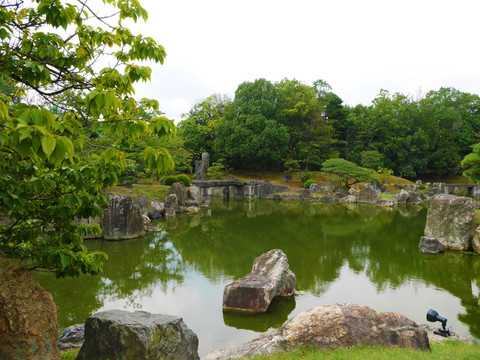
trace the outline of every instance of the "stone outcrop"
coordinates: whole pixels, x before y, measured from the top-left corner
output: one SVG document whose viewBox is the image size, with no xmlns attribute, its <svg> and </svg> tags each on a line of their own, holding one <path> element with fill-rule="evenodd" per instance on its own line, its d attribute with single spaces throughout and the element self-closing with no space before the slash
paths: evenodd
<svg viewBox="0 0 480 360">
<path fill-rule="evenodd" d="M 474 233 L 472 240 L 472 247 L 474 251 L 480 254 L 480 226 L 478 226 Z"/>
<path fill-rule="evenodd" d="M 195 178 L 198 180 L 206 180 L 209 167 L 209 153 L 204 152 L 206 153 L 202 153 L 202 157 L 201 160 L 199 160 L 195 161 Z"/>
<path fill-rule="evenodd" d="M 196 201 L 199 206 L 203 205 L 204 201 L 204 199 L 201 190 L 197 186 L 191 185 L 189 191 L 189 197 Z"/>
<path fill-rule="evenodd" d="M 256 258 L 253 264 L 251 273 L 244 277 L 226 286 L 224 290 L 223 301 L 223 310 L 237 310 L 255 312 L 265 312 L 274 296 L 291 296 L 294 291 L 296 280 L 295 275 L 290 271 L 286 255 L 280 250 L 274 249 Z"/>
<path fill-rule="evenodd" d="M 381 198 L 375 203 L 377 206 L 386 207 L 392 207 L 397 205 L 398 203 L 399 202 L 395 199 L 389 198 Z"/>
<path fill-rule="evenodd" d="M 320 184 L 314 183 L 310 185 L 308 189 L 311 193 L 317 193 L 325 195 L 329 194 L 329 190 L 328 186 L 324 186 L 324 184 Z"/>
<path fill-rule="evenodd" d="M 32 272 L 17 264 L 0 252 L 0 359 L 59 359 L 57 347 L 58 333 L 58 328 L 56 308 L 51 295 L 41 288 Z"/>
<path fill-rule="evenodd" d="M 339 199 L 339 202 L 344 203 L 357 203 L 357 197 L 353 195 L 348 195 Z"/>
<path fill-rule="evenodd" d="M 116 359 L 120 360 L 141 359 L 198 359 L 198 338 L 184 323 L 181 318 L 175 316 L 159 314 L 152 314 L 142 311 L 131 312 L 120 310 L 113 310 L 97 313 L 87 319 L 85 326 L 85 340 L 77 357 L 78 360 L 97 359 Z"/>
<path fill-rule="evenodd" d="M 444 245 L 437 240 L 436 238 L 429 236 L 424 236 L 420 238 L 419 249 L 424 253 L 432 254 L 436 254 L 440 252 L 444 252 L 446 250 Z"/>
<path fill-rule="evenodd" d="M 440 194 L 434 196 L 431 201 L 430 207 L 428 211 L 424 235 L 434 237 L 442 243 L 447 249 L 454 250 L 468 250 L 470 246 L 470 242 L 469 233 L 471 229 L 474 215 L 475 205 L 473 199 L 465 197 L 459 197 L 452 195 Z"/>
<path fill-rule="evenodd" d="M 282 327 L 257 337 L 245 345 L 234 346 L 214 351 L 203 358 L 203 360 L 224 359 L 231 359 L 243 357 L 249 357 L 261 354 L 270 354 L 283 350 L 300 346 L 312 346 L 328 349 L 343 347 L 350 347 L 362 344 L 373 345 L 383 345 L 389 347 L 397 347 L 430 350 L 427 332 L 415 323 L 404 316 L 397 313 L 377 313 L 368 307 L 352 303 L 329 305 L 316 307 L 299 314 L 284 323 Z"/>
<path fill-rule="evenodd" d="M 178 205 L 183 206 L 185 206 L 187 198 L 188 198 L 188 192 L 183 182 L 177 182 L 173 184 L 172 184 L 169 190 L 168 194 L 175 194 L 177 198 Z"/>
<path fill-rule="evenodd" d="M 155 220 L 160 218 L 164 216 L 165 212 L 165 204 L 164 202 L 156 201 L 151 201 L 151 203 L 150 204 L 152 209 L 148 212 L 148 215 L 150 219 Z"/>
<path fill-rule="evenodd" d="M 369 187 L 364 187 L 364 188 L 360 190 L 358 194 L 357 201 L 360 203 L 367 203 L 374 204 L 378 201 L 379 197 L 378 193 L 374 190 Z"/>
<path fill-rule="evenodd" d="M 103 237 L 107 240 L 116 240 L 129 239 L 146 235 L 145 234 L 144 225 L 140 207 L 129 197 L 117 195 L 110 195 L 108 199 L 108 208 L 104 209 L 103 230 Z"/>
<path fill-rule="evenodd" d="M 423 200 L 421 194 L 418 193 L 414 191 L 407 191 L 402 189 L 400 193 L 397 196 L 398 203 L 404 205 L 419 205 L 423 204 Z"/>
<path fill-rule="evenodd" d="M 76 324 L 65 329 L 59 339 L 57 344 L 59 349 L 62 350 L 72 349 L 79 348 L 83 345 L 84 340 L 84 336 L 85 324 Z"/>
</svg>

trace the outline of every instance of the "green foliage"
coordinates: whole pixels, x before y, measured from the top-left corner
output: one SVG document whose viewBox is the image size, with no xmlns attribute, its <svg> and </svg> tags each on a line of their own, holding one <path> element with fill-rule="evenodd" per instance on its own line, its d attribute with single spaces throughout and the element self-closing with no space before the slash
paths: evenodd
<svg viewBox="0 0 480 360">
<path fill-rule="evenodd" d="M 395 199 L 395 196 L 391 195 L 392 194 L 380 193 L 379 196 L 380 199 Z"/>
<path fill-rule="evenodd" d="M 379 151 L 373 150 L 369 150 L 371 151 L 365 151 L 361 153 L 361 163 L 362 167 L 368 168 L 371 169 L 376 169 L 383 166 L 383 155 L 378 152 Z"/>
<path fill-rule="evenodd" d="M 307 190 L 310 186 L 311 185 L 316 183 L 315 180 L 310 180 L 312 179 L 308 180 L 304 183 L 304 188 L 307 188 Z"/>
<path fill-rule="evenodd" d="M 349 188 L 349 180 L 352 179 L 353 183 L 362 181 L 371 181 L 373 178 L 373 171 L 360 167 L 355 164 L 344 159 L 339 158 L 335 158 L 326 160 L 322 165 L 322 171 L 330 173 L 336 174 L 341 182 L 345 182 L 345 186 Z"/>
<path fill-rule="evenodd" d="M 216 180 L 220 180 L 225 174 L 225 166 L 221 163 L 216 162 L 214 163 L 213 163 L 209 166 L 207 174 L 209 178 Z"/>
<path fill-rule="evenodd" d="M 420 190 L 425 190 L 426 188 L 426 186 L 422 184 L 420 184 L 419 187 Z"/>
<path fill-rule="evenodd" d="M 462 174 L 467 177 L 472 181 L 477 183 L 480 179 L 480 143 L 479 143 L 472 146 L 473 151 L 467 155 L 465 157 L 460 164 L 466 169 Z"/>
<path fill-rule="evenodd" d="M 177 180 L 183 182 L 185 186 L 190 186 L 191 182 L 190 178 L 186 175 L 185 174 L 181 174 L 176 176 Z"/>
<path fill-rule="evenodd" d="M 166 137 L 175 135 L 176 129 L 173 121 L 152 113 L 158 110 L 158 101 L 146 99 L 137 102 L 133 97 L 135 83 L 150 80 L 151 68 L 135 63 L 145 61 L 163 63 L 166 53 L 153 39 L 133 34 L 123 25 L 131 20 L 146 19 L 147 14 L 137 1 L 106 2 L 102 9 L 102 22 L 97 21 L 100 15 L 95 12 L 95 8 L 65 1 L 41 1 L 32 2 L 16 2 L 16 6 L 0 4 L 0 77 L 9 87 L 3 89 L 0 98 L 0 214 L 8 214 L 8 221 L 0 226 L 0 249 L 10 257 L 18 259 L 30 269 L 41 268 L 52 270 L 59 276 L 73 276 L 101 271 L 106 254 L 98 252 L 89 253 L 83 244 L 82 235 L 97 231 L 99 227 L 76 223 L 76 219 L 101 217 L 108 197 L 102 189 L 115 185 L 124 170 L 125 149 L 131 149 L 133 140 L 141 136 Z M 162 173 L 173 169 L 173 160 L 165 148 L 148 147 L 141 156 L 152 172 Z M 87 152 L 86 147 L 95 148 L 89 136 L 90 132 L 116 139 L 110 146 L 97 148 L 95 152 Z M 27 104 L 21 94 L 27 91 L 37 94 L 48 104 Z M 100 64 L 118 64 L 101 69 Z M 107 10 L 114 16 L 104 16 Z"/>
<path fill-rule="evenodd" d="M 176 182 L 178 181 L 177 176 L 171 175 L 170 176 L 166 176 L 163 180 L 163 185 L 166 186 L 170 186 Z"/>
<path fill-rule="evenodd" d="M 286 173 L 290 173 L 297 172 L 300 168 L 300 164 L 298 160 L 291 159 L 284 161 L 284 166 L 286 170 Z"/>
<path fill-rule="evenodd" d="M 378 182 L 382 185 L 384 185 L 389 184 L 391 180 L 391 176 L 393 175 L 393 170 L 380 167 L 379 167 L 377 171 L 377 175 L 375 177 Z"/>
<path fill-rule="evenodd" d="M 300 180 L 305 183 L 308 180 L 313 176 L 313 174 L 312 172 L 308 170 L 305 170 L 300 173 Z"/>
</svg>

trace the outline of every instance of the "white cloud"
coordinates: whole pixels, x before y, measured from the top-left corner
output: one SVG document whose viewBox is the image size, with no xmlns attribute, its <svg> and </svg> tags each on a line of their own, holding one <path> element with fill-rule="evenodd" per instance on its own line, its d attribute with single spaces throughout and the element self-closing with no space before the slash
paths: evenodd
<svg viewBox="0 0 480 360">
<path fill-rule="evenodd" d="M 278 81 L 285 77 L 297 79 L 309 84 L 318 79 L 325 79 L 346 103 L 353 105 L 360 103 L 369 104 L 383 87 L 392 92 L 415 93 L 420 86 L 426 91 L 449 85 L 463 91 L 480 93 L 479 49 L 476 45 L 480 27 L 476 17 L 480 10 L 480 3 L 476 0 L 448 1 L 414 0 L 394 1 L 372 0 L 361 1 L 355 0 L 321 1 L 305 0 L 293 1 L 213 0 L 141 0 L 150 15 L 147 25 L 135 25 L 133 29 L 154 38 L 167 49 L 167 58 L 164 66 L 154 65 L 152 83 L 137 88 L 137 94 L 161 99 L 161 106 L 168 116 L 179 120 L 185 104 L 192 105 L 214 93 L 232 95 L 240 83 L 262 77 L 272 81 Z"/>
</svg>

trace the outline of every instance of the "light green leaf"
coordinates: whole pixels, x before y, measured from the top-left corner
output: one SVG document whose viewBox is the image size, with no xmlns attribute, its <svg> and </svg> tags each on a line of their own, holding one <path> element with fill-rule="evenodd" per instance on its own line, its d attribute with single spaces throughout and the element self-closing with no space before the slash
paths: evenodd
<svg viewBox="0 0 480 360">
<path fill-rule="evenodd" d="M 47 156 L 48 158 L 52 154 L 54 150 L 56 145 L 56 141 L 54 137 L 52 135 L 48 134 L 48 135 L 42 137 L 41 140 L 42 149 Z"/>
</svg>

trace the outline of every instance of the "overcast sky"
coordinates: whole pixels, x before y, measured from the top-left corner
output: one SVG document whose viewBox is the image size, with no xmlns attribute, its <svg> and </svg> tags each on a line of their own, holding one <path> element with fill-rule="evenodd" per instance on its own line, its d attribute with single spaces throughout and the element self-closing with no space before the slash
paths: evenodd
<svg viewBox="0 0 480 360">
<path fill-rule="evenodd" d="M 327 81 L 347 105 L 363 104 L 369 105 L 381 89 L 415 95 L 421 90 L 425 92 L 443 87 L 452 87 L 465 92 L 480 94 L 480 0 L 474 0 L 401 0 L 332 0 L 328 1 L 290 0 L 140 0 L 149 13 L 149 22 L 131 27 L 134 31 L 153 38 L 166 49 L 167 57 L 164 65 L 153 65 L 152 83 L 137 85 L 137 96 L 157 99 L 163 112 L 178 123 L 182 114 L 188 111 L 192 105 L 215 93 L 233 96 L 238 84 L 262 78 L 275 82 L 285 78 L 298 80 L 310 85 L 319 78 Z"/>
</svg>

